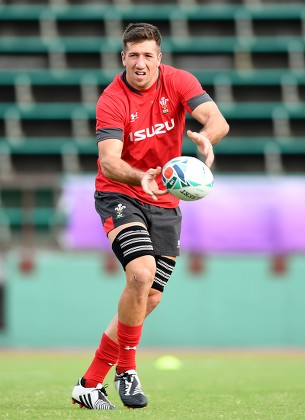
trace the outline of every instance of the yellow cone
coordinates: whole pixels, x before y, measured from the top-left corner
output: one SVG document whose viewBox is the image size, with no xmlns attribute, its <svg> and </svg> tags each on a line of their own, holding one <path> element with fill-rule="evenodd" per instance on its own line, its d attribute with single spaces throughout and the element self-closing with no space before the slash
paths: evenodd
<svg viewBox="0 0 305 420">
<path fill-rule="evenodd" d="M 176 357 L 172 355 L 165 355 L 158 358 L 155 363 L 155 367 L 160 370 L 177 370 L 181 368 L 182 366 L 182 362 Z"/>
</svg>

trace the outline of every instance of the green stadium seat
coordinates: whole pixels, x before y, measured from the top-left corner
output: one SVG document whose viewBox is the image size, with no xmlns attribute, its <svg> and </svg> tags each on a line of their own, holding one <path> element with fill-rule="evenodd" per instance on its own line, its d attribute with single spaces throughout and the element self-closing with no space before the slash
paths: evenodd
<svg viewBox="0 0 305 420">
<path fill-rule="evenodd" d="M 76 86 L 82 83 L 88 84 L 92 83 L 105 86 L 112 81 L 113 77 L 117 74 L 118 69 L 73 69 L 69 68 L 64 70 L 34 69 L 0 69 L 0 82 L 2 86 L 17 84 L 19 76 L 26 76 L 29 80 L 31 85 L 74 85 Z M 237 70 L 231 69 L 193 69 L 188 69 L 204 84 L 212 84 L 218 76 L 224 76 L 229 79 L 231 84 L 243 86 L 264 85 L 280 85 L 284 77 L 293 80 L 299 85 L 305 85 L 305 72 L 297 70 L 293 71 L 284 68 L 268 69 Z"/>
<path fill-rule="evenodd" d="M 220 19 L 227 20 L 234 19 L 238 11 L 245 11 L 250 15 L 253 20 L 257 19 L 264 20 L 291 20 L 300 19 L 302 13 L 304 12 L 305 6 L 299 3 L 285 4 L 268 4 L 263 7 L 257 4 L 249 5 L 228 4 L 183 6 L 168 4 L 164 3 L 157 6 L 156 8 L 154 4 L 118 6 L 103 4 L 78 5 L 76 4 L 54 5 L 47 6 L 43 4 L 15 5 L 1 5 L 1 9 L 0 20 L 26 20 L 39 19 L 42 14 L 47 15 L 47 13 L 59 20 L 101 20 L 106 18 L 131 20 L 146 19 L 166 20 L 173 12 L 177 18 L 184 17 L 190 20 L 211 20 Z"/>
<path fill-rule="evenodd" d="M 210 38 L 196 36 L 198 37 L 163 37 L 163 50 L 175 53 L 199 53 L 224 52 L 233 53 L 236 51 L 257 52 L 261 53 L 294 52 L 304 51 L 305 47 L 305 41 L 303 36 L 293 37 L 292 36 L 264 37 L 248 37 L 240 38 L 233 36 L 229 37 L 215 36 Z M 118 54 L 122 48 L 121 38 L 95 37 L 90 37 L 78 39 L 77 37 L 61 37 L 60 39 L 51 37 L 46 38 L 28 37 L 5 37 L 0 44 L 0 53 L 55 53 L 53 52 L 75 53 L 75 52 L 84 54 L 106 52 L 113 53 L 115 50 Z"/>
<path fill-rule="evenodd" d="M 84 121 L 95 118 L 95 103 L 50 103 L 28 104 L 19 105 L 19 104 L 12 105 L 8 108 L 7 103 L 0 103 L 0 118 L 7 118 L 7 115 L 15 115 L 16 119 L 29 120 L 34 120 L 45 119 L 50 120 L 71 119 L 77 121 Z M 304 119 L 305 113 L 305 105 L 302 103 L 294 103 L 280 104 L 276 102 L 254 103 L 246 103 L 237 102 L 223 103 L 219 102 L 218 105 L 228 119 L 269 119 L 273 117 L 274 113 L 283 111 L 290 119 Z M 188 120 L 191 117 L 187 115 Z"/>
</svg>

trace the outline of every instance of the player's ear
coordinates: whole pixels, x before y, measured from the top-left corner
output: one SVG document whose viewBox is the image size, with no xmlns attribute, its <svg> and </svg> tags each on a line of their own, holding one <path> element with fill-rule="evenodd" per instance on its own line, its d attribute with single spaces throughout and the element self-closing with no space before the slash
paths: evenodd
<svg viewBox="0 0 305 420">
<path fill-rule="evenodd" d="M 161 63 L 162 55 L 161 51 L 158 56 L 158 65 L 162 64 Z"/>
<path fill-rule="evenodd" d="M 123 51 L 121 51 L 121 57 L 123 65 L 124 67 L 125 65 L 125 52 Z"/>
</svg>

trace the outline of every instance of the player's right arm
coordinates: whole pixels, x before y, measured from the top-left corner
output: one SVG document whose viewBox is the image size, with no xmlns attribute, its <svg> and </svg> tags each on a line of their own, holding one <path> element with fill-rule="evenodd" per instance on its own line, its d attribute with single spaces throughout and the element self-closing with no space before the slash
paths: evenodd
<svg viewBox="0 0 305 420">
<path fill-rule="evenodd" d="M 98 142 L 98 149 L 101 168 L 104 176 L 112 180 L 131 185 L 138 185 L 142 187 L 145 192 L 155 200 L 157 200 L 157 195 L 162 195 L 166 193 L 166 190 L 159 190 L 157 182 L 155 180 L 156 176 L 161 173 L 161 167 L 151 168 L 145 172 L 133 167 L 123 160 L 121 157 L 123 145 L 122 141 L 117 139 L 109 139 Z"/>
<path fill-rule="evenodd" d="M 123 141 L 116 139 L 109 139 L 98 142 L 98 146 L 99 158 L 101 166 L 104 176 L 112 180 L 120 182 L 131 185 L 141 185 L 141 180 L 143 176 L 144 172 L 135 168 L 131 167 L 128 163 L 121 159 L 121 155 L 123 146 Z"/>
</svg>

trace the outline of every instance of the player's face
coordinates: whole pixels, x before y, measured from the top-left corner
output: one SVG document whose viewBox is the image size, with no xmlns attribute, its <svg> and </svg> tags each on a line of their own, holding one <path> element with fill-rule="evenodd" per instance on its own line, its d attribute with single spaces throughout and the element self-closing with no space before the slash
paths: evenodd
<svg viewBox="0 0 305 420">
<path fill-rule="evenodd" d="M 129 84 L 134 88 L 138 90 L 142 90 L 150 88 L 154 84 L 158 77 L 158 68 L 160 64 L 162 56 L 160 49 L 154 40 L 148 40 L 140 43 L 127 43 L 127 47 L 122 53 L 122 62 L 126 69 L 126 77 Z"/>
</svg>

